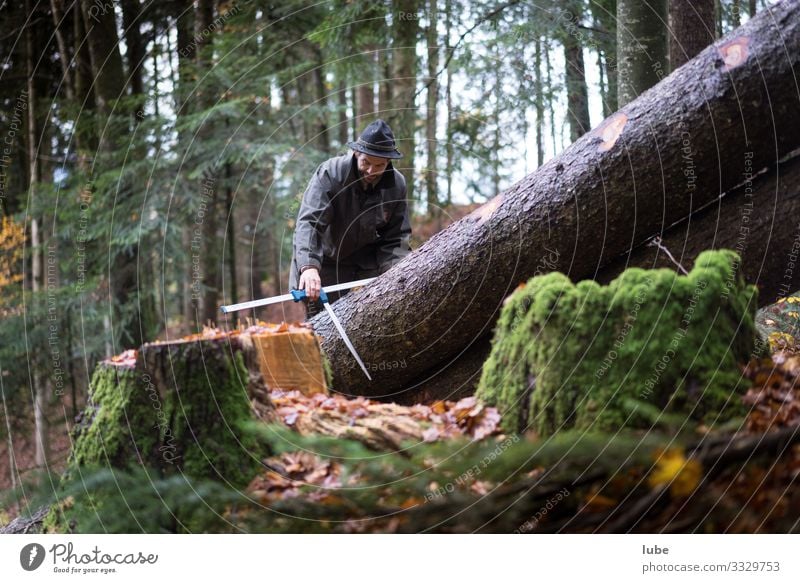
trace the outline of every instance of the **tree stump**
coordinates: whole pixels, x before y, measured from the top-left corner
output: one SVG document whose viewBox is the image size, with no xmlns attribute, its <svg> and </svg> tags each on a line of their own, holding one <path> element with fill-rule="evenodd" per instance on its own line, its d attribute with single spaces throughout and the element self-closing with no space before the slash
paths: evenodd
<svg viewBox="0 0 800 583">
<path fill-rule="evenodd" d="M 535 277 L 510 297 L 503 308 L 490 356 L 484 367 L 476 397 L 500 410 L 507 431 L 535 430 L 540 436 L 571 428 L 616 431 L 624 426 L 648 429 L 663 412 L 697 420 L 704 418 L 711 424 L 745 412 L 739 396 L 747 382 L 739 367 L 751 359 L 756 337 L 755 323 L 756 287 L 746 284 L 738 268 L 740 260 L 732 251 L 702 252 L 690 274 L 680 277 L 670 270 L 628 269 L 607 287 L 590 280 L 574 284 L 560 272 Z"/>
</svg>

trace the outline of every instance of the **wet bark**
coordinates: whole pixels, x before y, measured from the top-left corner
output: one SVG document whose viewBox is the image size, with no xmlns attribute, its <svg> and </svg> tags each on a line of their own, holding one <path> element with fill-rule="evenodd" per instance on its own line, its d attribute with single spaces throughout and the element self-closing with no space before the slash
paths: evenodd
<svg viewBox="0 0 800 583">
<path fill-rule="evenodd" d="M 659 81 L 667 71 L 668 46 L 666 33 L 667 29 L 667 15 L 666 0 L 617 0 L 617 23 L 618 101 L 620 107 L 630 102 Z"/>
<path fill-rule="evenodd" d="M 472 342 L 491 331 L 503 300 L 516 286 L 538 272 L 560 270 L 574 279 L 593 278 L 605 264 L 646 241 L 738 185 L 747 166 L 756 171 L 770 166 L 800 145 L 800 122 L 794 72 L 800 58 L 800 4 L 782 2 L 730 34 L 583 137 L 558 156 L 479 209 L 438 234 L 377 281 L 335 303 L 334 308 L 364 361 L 373 364 L 403 362 L 403 366 L 374 371 L 372 382 L 367 381 L 325 313 L 312 320 L 334 371 L 333 389 L 343 393 L 398 398 L 403 387 L 430 369 L 450 360 Z M 691 167 L 683 155 L 687 138 L 690 144 L 692 181 L 686 177 Z"/>
<path fill-rule="evenodd" d="M 715 0 L 692 1 L 686 0 L 669 0 L 669 12 L 670 34 L 669 39 L 670 65 L 673 70 L 679 67 L 695 56 L 706 47 L 713 42 L 715 29 L 714 21 L 715 9 Z"/>
</svg>

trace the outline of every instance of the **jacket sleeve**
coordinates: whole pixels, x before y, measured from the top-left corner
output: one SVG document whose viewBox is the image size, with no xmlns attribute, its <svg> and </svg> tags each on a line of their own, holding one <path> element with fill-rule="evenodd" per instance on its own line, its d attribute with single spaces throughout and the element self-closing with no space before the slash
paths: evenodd
<svg viewBox="0 0 800 583">
<path fill-rule="evenodd" d="M 381 237 L 382 241 L 377 252 L 377 257 L 379 268 L 379 273 L 383 274 L 410 253 L 410 244 L 411 230 L 408 207 L 405 197 L 405 188 L 404 186 L 401 200 L 395 203 L 393 211 Z"/>
<path fill-rule="evenodd" d="M 304 193 L 296 224 L 294 239 L 294 253 L 297 266 L 300 271 L 307 267 L 321 268 L 323 254 L 322 235 L 330 223 L 333 212 L 331 204 L 331 187 L 332 183 L 326 163 L 322 163 L 317 169 L 311 179 Z"/>
</svg>

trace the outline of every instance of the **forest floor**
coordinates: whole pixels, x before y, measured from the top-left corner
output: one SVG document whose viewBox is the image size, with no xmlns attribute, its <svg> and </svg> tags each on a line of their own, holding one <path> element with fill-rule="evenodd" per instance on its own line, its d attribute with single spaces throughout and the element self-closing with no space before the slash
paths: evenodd
<svg viewBox="0 0 800 583">
<path fill-rule="evenodd" d="M 624 471 L 601 474 L 579 484 L 572 479 L 586 470 L 577 459 L 555 505 L 551 496 L 541 501 L 545 516 L 500 525 L 499 531 L 588 532 L 637 530 L 643 532 L 692 530 L 701 524 L 715 532 L 785 532 L 799 529 L 800 495 L 792 495 L 800 472 L 800 446 L 793 440 L 800 421 L 800 297 L 789 297 L 759 312 L 757 319 L 761 332 L 769 338 L 773 357 L 751 362 L 744 372 L 753 385 L 743 399 L 751 409 L 742 427 L 735 431 L 737 442 L 716 439 L 701 427 L 696 431 L 703 447 L 692 454 L 702 460 L 697 466 L 687 448 L 675 447 L 662 451 L 649 463 L 627 465 Z M 508 443 L 508 436 L 500 435 L 495 412 L 483 410 L 469 398 L 456 403 L 435 403 L 407 408 L 358 399 L 306 397 L 272 391 L 272 397 L 282 421 L 291 428 L 302 411 L 330 409 L 348 415 L 386 414 L 387 407 L 396 407 L 400 414 L 436 422 L 423 437 L 426 442 L 440 441 L 459 436 Z M 247 490 L 263 504 L 274 504 L 304 497 L 309 488 L 329 492 L 316 502 L 339 500 L 330 490 L 347 485 L 348 468 L 305 451 L 283 453 L 266 460 L 272 469 L 255 478 Z M 23 481 L 36 476 L 31 412 L 18 416 L 12 428 L 14 459 Z M 61 475 L 70 449 L 69 430 L 62 411 L 50 418 L 50 468 L 52 475 Z M 413 492 L 400 487 L 394 495 L 383 496 L 389 510 L 417 508 L 421 502 L 437 499 L 442 485 L 434 481 Z M 422 529 L 413 512 L 404 517 L 378 520 L 355 514 L 353 530 L 387 532 Z M 0 443 L 0 493 L 12 488 L 8 442 L 5 436 Z M 488 479 L 464 480 L 469 496 L 480 499 L 499 490 L 497 484 Z M 18 506 L 0 507 L 0 526 L 17 516 Z M 531 481 L 544 470 L 538 466 L 520 478 Z M 443 514 L 459 510 L 441 508 Z"/>
</svg>

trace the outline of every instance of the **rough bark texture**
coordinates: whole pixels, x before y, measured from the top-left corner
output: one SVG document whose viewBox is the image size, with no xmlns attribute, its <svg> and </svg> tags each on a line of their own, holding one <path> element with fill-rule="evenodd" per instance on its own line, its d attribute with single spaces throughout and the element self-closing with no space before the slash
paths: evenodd
<svg viewBox="0 0 800 583">
<path fill-rule="evenodd" d="M 758 305 L 764 307 L 800 289 L 800 269 L 796 268 L 800 248 L 800 223 L 796 220 L 787 224 L 782 217 L 800 217 L 800 154 L 796 154 L 757 176 L 743 174 L 743 183 L 722 197 L 668 228 L 660 236 L 660 245 L 644 243 L 605 264 L 593 279 L 606 285 L 628 267 L 677 269 L 675 260 L 687 271 L 692 268 L 698 255 L 706 249 L 734 249 L 742 258 L 741 270 L 746 280 L 758 287 Z M 490 335 L 486 334 L 454 359 L 438 364 L 407 384 L 408 392 L 399 400 L 413 403 L 467 396 L 475 391 L 483 365 L 490 352 Z"/>
<path fill-rule="evenodd" d="M 666 0 L 618 0 L 617 5 L 617 50 L 618 72 L 618 102 L 621 107 L 635 99 L 645 91 L 656 84 L 668 70 L 667 58 L 668 54 L 666 30 L 667 18 Z"/>
<path fill-rule="evenodd" d="M 742 270 L 747 281 L 758 286 L 758 306 L 765 306 L 800 289 L 800 265 L 797 261 L 800 248 L 800 152 L 754 178 L 743 174 L 745 182 L 729 193 L 669 228 L 661 237 L 661 245 L 642 245 L 607 264 L 596 279 L 604 283 L 609 281 L 626 268 L 632 266 L 648 268 L 663 267 L 675 268 L 675 264 L 664 251 L 669 251 L 673 258 L 687 270 L 691 269 L 697 256 L 702 250 L 729 248 L 742 256 Z"/>
<path fill-rule="evenodd" d="M 568 104 L 568 117 L 570 128 L 570 140 L 574 141 L 591 129 L 589 111 L 588 90 L 586 81 L 583 48 L 577 34 L 577 27 L 569 26 L 563 39 L 565 63 L 565 75 Z M 580 23 L 583 17 L 580 4 L 575 2 L 569 2 L 567 6 L 572 16 L 570 23 Z"/>
<path fill-rule="evenodd" d="M 600 267 L 741 183 L 745 157 L 753 170 L 769 167 L 800 144 L 800 120 L 794 68 L 800 59 L 800 3 L 780 3 L 748 22 L 587 134 L 560 155 L 464 219 L 441 232 L 374 283 L 343 298 L 333 306 L 364 361 L 375 364 L 403 361 L 405 367 L 377 371 L 369 384 L 325 314 L 312 320 L 334 371 L 334 391 L 398 399 L 401 387 L 431 368 L 454 357 L 470 343 L 491 330 L 503 300 L 519 283 L 539 272 L 558 270 L 575 279 L 595 277 Z M 687 139 L 690 143 L 691 167 L 683 154 Z"/>
<path fill-rule="evenodd" d="M 392 127 L 399 149 L 404 157 L 393 164 L 402 172 L 406 179 L 408 200 L 415 200 L 414 175 L 416 113 L 415 104 L 417 65 L 416 47 L 419 28 L 419 19 L 415 17 L 399 17 L 393 27 L 394 49 L 392 59 L 393 69 L 393 93 L 394 99 L 392 112 L 384 114 Z M 413 15 L 419 13 L 423 3 L 419 0 L 393 0 L 393 7 L 396 14 Z"/>
<path fill-rule="evenodd" d="M 673 70 L 678 68 L 701 52 L 706 47 L 713 42 L 715 29 L 714 19 L 715 13 L 715 0 L 669 0 L 669 17 L 670 33 L 669 37 L 670 65 Z"/>
<path fill-rule="evenodd" d="M 125 84 L 122 61 L 119 49 L 119 41 L 116 28 L 115 13 L 111 4 L 98 4 L 88 0 L 81 0 L 87 42 L 91 59 L 94 80 L 93 84 L 97 104 L 102 113 L 109 114 L 113 106 L 113 101 L 123 96 Z"/>
</svg>

